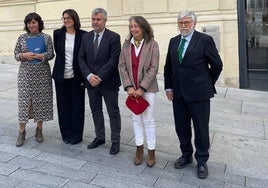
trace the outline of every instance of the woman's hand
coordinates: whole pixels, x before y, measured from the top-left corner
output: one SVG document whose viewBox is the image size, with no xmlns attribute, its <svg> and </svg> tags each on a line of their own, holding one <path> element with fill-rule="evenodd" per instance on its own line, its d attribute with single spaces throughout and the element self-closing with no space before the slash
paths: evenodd
<svg viewBox="0 0 268 188">
<path fill-rule="evenodd" d="M 25 53 L 21 53 L 20 57 L 22 60 L 31 61 L 36 58 L 36 54 L 35 54 L 31 52 L 27 52 Z"/>
<path fill-rule="evenodd" d="M 35 54 L 34 59 L 43 60 L 44 56 L 44 54 Z"/>
<path fill-rule="evenodd" d="M 135 91 L 136 90 L 132 87 L 128 87 L 127 90 L 128 95 L 131 97 L 136 97 L 134 95 Z"/>
<path fill-rule="evenodd" d="M 136 98 L 137 98 L 143 95 L 144 94 L 144 90 L 140 88 L 139 89 L 135 91 L 134 96 Z"/>
</svg>

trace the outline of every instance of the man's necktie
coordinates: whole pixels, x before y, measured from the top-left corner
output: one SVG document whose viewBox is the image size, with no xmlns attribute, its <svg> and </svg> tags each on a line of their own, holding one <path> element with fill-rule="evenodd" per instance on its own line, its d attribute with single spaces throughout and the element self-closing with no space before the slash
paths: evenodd
<svg viewBox="0 0 268 188">
<path fill-rule="evenodd" d="M 98 47 L 98 40 L 99 34 L 96 34 L 95 39 L 93 44 L 94 54 L 96 58 Z"/>
<path fill-rule="evenodd" d="M 183 38 L 180 43 L 178 50 L 178 59 L 180 64 L 182 61 L 183 55 L 182 57 L 183 53 L 184 47 L 186 40 L 187 39 Z"/>
</svg>

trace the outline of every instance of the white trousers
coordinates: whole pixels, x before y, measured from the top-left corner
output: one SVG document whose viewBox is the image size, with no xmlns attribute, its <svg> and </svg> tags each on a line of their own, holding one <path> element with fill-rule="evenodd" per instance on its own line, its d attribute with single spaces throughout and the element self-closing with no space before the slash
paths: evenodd
<svg viewBox="0 0 268 188">
<path fill-rule="evenodd" d="M 153 116 L 155 97 L 156 99 L 156 93 L 145 92 L 143 96 L 149 103 L 150 104 L 147 108 L 142 114 L 138 115 L 132 113 L 132 119 L 135 137 L 135 142 L 137 146 L 140 146 L 144 144 L 144 128 L 145 130 L 147 142 L 147 146 L 149 150 L 154 150 L 155 148 L 156 136 L 155 127 L 154 114 Z"/>
</svg>

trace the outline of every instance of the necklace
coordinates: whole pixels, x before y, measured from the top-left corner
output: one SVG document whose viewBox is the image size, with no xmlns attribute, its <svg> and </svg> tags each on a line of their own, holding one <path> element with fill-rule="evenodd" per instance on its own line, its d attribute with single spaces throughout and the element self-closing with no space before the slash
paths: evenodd
<svg viewBox="0 0 268 188">
<path fill-rule="evenodd" d="M 141 41 L 138 41 L 134 39 L 134 43 L 137 48 L 139 48 L 139 47 L 141 43 Z"/>
</svg>

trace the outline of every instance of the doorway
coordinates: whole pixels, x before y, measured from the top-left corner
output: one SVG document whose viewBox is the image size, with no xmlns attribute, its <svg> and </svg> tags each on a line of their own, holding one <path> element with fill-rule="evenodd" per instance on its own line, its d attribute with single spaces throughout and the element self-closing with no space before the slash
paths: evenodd
<svg viewBox="0 0 268 188">
<path fill-rule="evenodd" d="M 238 8 L 241 10 L 238 10 L 239 34 L 244 33 L 244 35 L 239 36 L 240 58 L 240 71 L 242 71 L 240 75 L 240 84 L 241 88 L 246 88 L 250 89 L 268 91 L 268 0 L 245 0 L 243 1 L 238 1 Z M 243 28 L 244 32 L 240 30 Z"/>
</svg>

